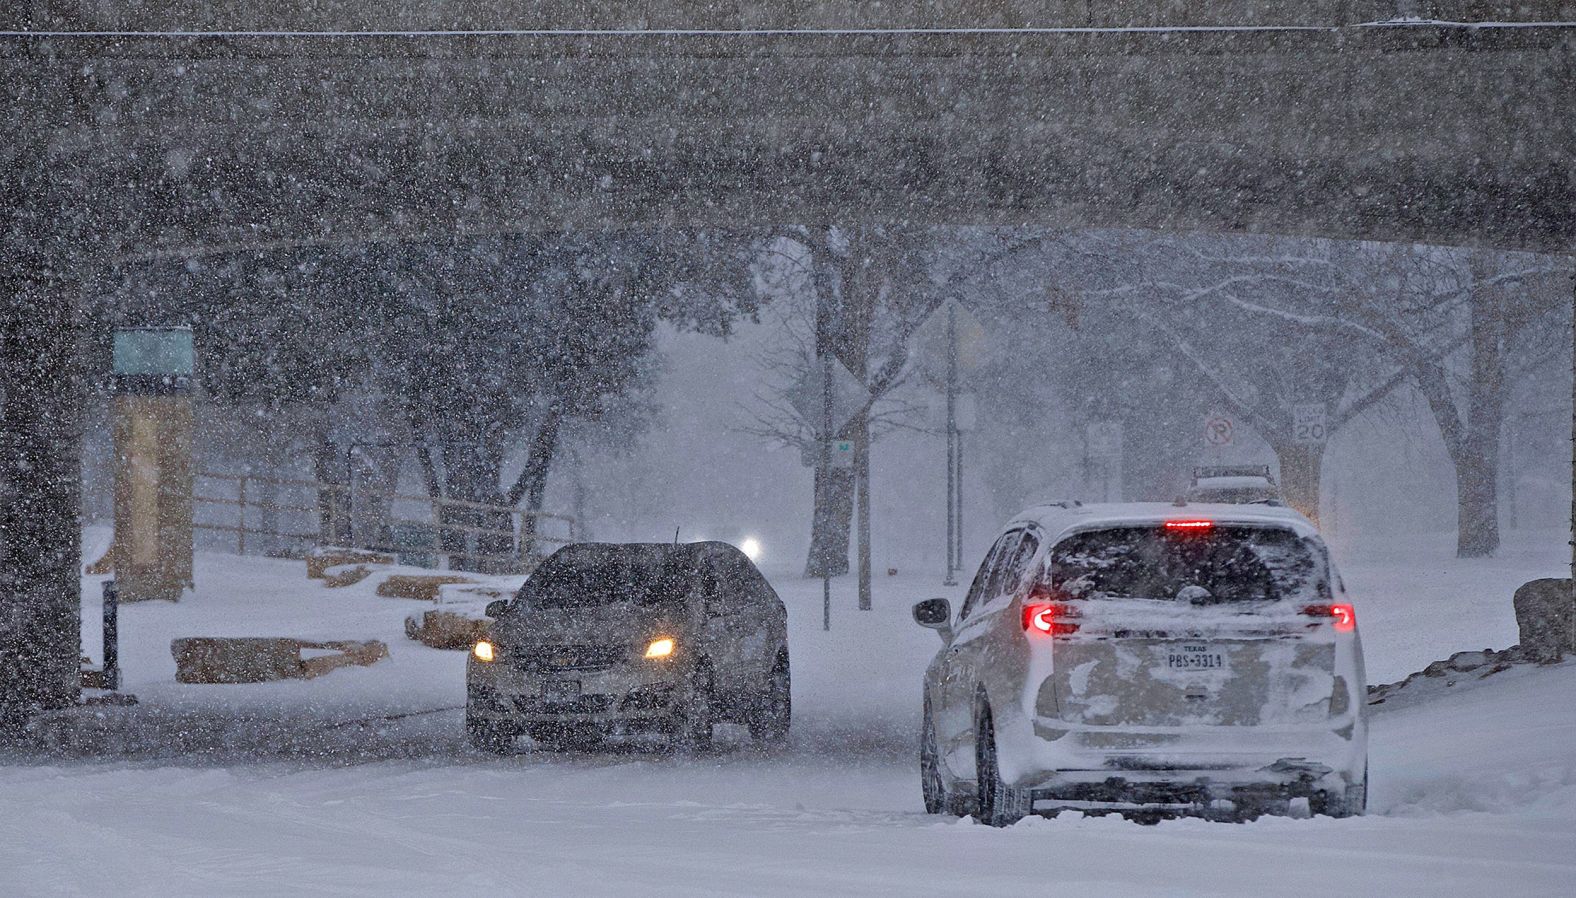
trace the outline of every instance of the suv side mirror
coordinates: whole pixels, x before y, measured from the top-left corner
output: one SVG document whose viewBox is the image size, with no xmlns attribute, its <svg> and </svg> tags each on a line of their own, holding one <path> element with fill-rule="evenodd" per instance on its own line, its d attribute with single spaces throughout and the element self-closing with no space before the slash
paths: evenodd
<svg viewBox="0 0 1576 898">
<path fill-rule="evenodd" d="M 950 603 L 944 598 L 934 598 L 916 603 L 912 609 L 913 619 L 921 626 L 938 631 L 944 641 L 950 642 L 952 636 Z"/>
<path fill-rule="evenodd" d="M 485 606 L 484 613 L 487 617 L 496 619 L 501 617 L 507 610 L 509 604 L 508 600 L 499 599 L 489 603 Z"/>
</svg>

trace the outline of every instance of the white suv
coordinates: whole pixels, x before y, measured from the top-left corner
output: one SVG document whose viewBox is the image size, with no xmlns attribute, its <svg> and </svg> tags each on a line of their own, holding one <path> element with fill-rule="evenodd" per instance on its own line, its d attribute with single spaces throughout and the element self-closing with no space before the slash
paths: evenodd
<svg viewBox="0 0 1576 898">
<path fill-rule="evenodd" d="M 1292 811 L 1302 799 L 1310 812 L 1342 817 L 1364 812 L 1367 792 L 1366 683 L 1355 614 L 1314 526 L 1292 510 L 1271 506 L 1066 503 L 1028 509 L 1008 525 L 989 551 L 955 618 L 945 598 L 916 604 L 915 621 L 939 631 L 946 645 L 925 673 L 921 768 L 925 807 L 931 813 L 976 813 L 983 822 L 1003 826 L 1035 811 L 1077 808 L 1148 818 L 1181 813 L 1232 819 Z"/>
</svg>

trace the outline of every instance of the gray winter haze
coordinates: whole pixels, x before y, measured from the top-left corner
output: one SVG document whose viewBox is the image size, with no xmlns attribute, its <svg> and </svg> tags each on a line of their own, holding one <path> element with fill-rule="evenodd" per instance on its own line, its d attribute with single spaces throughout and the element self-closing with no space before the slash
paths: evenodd
<svg viewBox="0 0 1576 898">
<path fill-rule="evenodd" d="M 737 0 L 28 0 L 0 4 L 0 896 L 587 895 L 1569 896 L 1576 886 L 1576 0 Z"/>
</svg>

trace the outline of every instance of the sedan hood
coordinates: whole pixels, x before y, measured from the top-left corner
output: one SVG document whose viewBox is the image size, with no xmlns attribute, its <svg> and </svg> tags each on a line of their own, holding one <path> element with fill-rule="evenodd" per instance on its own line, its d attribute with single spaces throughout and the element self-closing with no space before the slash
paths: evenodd
<svg viewBox="0 0 1576 898">
<path fill-rule="evenodd" d="M 507 615 L 494 626 L 494 631 L 504 644 L 523 645 L 607 645 L 625 643 L 634 648 L 640 642 L 662 636 L 677 636 L 682 624 L 681 613 L 673 607 L 643 607 L 628 603 L 615 603 L 600 606 L 536 609 L 529 608 Z"/>
</svg>

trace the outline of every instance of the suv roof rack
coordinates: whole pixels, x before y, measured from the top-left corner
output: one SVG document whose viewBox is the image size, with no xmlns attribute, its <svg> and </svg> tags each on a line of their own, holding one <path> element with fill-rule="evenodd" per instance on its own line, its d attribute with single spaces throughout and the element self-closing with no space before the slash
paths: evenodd
<svg viewBox="0 0 1576 898">
<path fill-rule="evenodd" d="M 1271 484 L 1275 483 L 1270 466 L 1264 465 L 1204 466 L 1193 468 L 1193 479 L 1195 486 L 1200 479 L 1234 477 L 1262 477 Z"/>
</svg>

